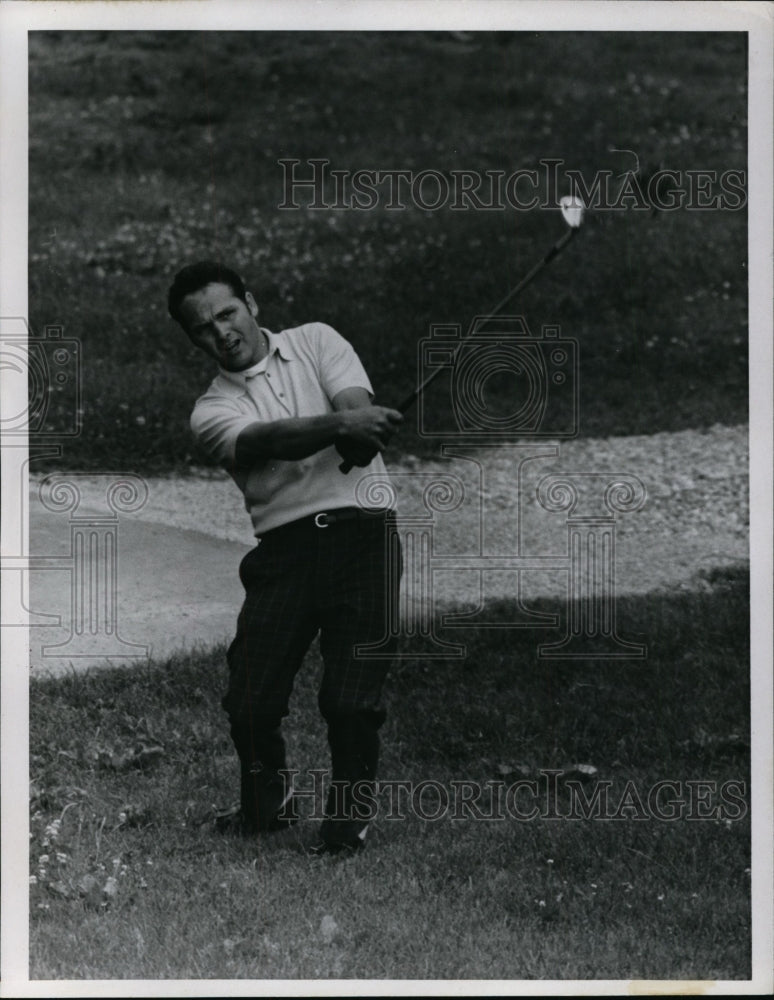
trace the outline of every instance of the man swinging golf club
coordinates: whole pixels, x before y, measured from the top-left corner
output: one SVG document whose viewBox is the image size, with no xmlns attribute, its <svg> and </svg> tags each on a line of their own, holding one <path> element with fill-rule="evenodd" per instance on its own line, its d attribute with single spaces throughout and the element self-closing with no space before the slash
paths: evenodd
<svg viewBox="0 0 774 1000">
<path fill-rule="evenodd" d="M 332 781 L 317 851 L 354 851 L 363 846 L 367 825 L 352 800 L 356 782 L 374 782 L 379 750 L 379 730 L 385 719 L 381 696 L 392 653 L 388 640 L 383 657 L 358 659 L 354 652 L 357 645 L 380 643 L 386 637 L 390 601 L 397 601 L 398 572 L 388 572 L 386 534 L 393 511 L 363 508 L 354 496 L 358 477 L 341 475 L 341 460 L 387 480 L 381 453 L 403 420 L 399 411 L 371 404 L 372 386 L 352 346 L 331 327 L 315 322 L 274 334 L 258 324 L 258 306 L 238 274 L 217 262 L 203 261 L 183 268 L 175 277 L 168 296 L 168 310 L 196 346 L 217 362 L 220 371 L 193 409 L 190 426 L 205 450 L 226 468 L 244 495 L 259 544 L 244 557 L 239 569 L 246 596 L 228 653 L 229 681 L 223 703 L 241 766 L 240 805 L 218 816 L 218 828 L 248 834 L 276 831 L 296 822 L 291 793 L 281 772 L 287 767 L 282 727 L 297 670 L 317 633 L 325 666 L 317 703 L 326 723 L 332 763 Z"/>
<path fill-rule="evenodd" d="M 170 313 L 197 346 L 219 363 L 220 373 L 196 404 L 190 422 L 201 444 L 228 470 L 242 491 L 260 544 L 240 564 L 240 577 L 247 593 L 228 655 L 230 682 L 223 701 L 241 766 L 241 806 L 220 817 L 222 827 L 252 833 L 279 830 L 295 819 L 281 772 L 287 767 L 281 730 L 295 676 L 314 636 L 319 632 L 325 670 L 317 702 L 328 726 L 333 781 L 321 830 L 321 851 L 359 850 L 368 826 L 356 807 L 356 783 L 374 781 L 379 749 L 378 731 L 385 718 L 380 694 L 394 649 L 387 624 L 390 607 L 395 608 L 401 567 L 388 567 L 385 534 L 393 511 L 363 509 L 355 498 L 356 478 L 344 474 L 356 466 L 386 477 L 381 454 L 407 412 L 438 373 L 427 378 L 395 410 L 371 405 L 371 383 L 351 346 L 330 327 L 314 322 L 276 335 L 258 325 L 258 306 L 235 271 L 205 260 L 177 273 L 167 299 Z M 569 229 L 490 314 L 499 313 L 570 241 L 582 223 L 583 205 L 575 196 L 561 199 L 562 216 Z M 385 656 L 357 660 L 355 646 L 377 642 Z"/>
</svg>

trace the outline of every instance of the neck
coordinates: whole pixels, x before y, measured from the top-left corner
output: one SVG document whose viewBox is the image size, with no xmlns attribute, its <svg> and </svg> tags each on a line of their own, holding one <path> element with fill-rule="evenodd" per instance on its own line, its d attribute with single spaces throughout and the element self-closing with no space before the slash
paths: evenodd
<svg viewBox="0 0 774 1000">
<path fill-rule="evenodd" d="M 264 331 L 258 326 L 259 334 L 259 354 L 254 363 L 257 363 L 263 360 L 269 353 L 269 346 L 268 339 Z"/>
</svg>

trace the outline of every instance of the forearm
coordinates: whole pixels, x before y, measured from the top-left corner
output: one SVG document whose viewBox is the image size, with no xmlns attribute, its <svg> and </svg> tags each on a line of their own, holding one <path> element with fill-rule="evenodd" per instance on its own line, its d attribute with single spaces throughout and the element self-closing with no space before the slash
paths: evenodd
<svg viewBox="0 0 774 1000">
<path fill-rule="evenodd" d="M 311 417 L 283 419 L 266 423 L 253 424 L 241 432 L 236 443 L 235 459 L 237 465 L 248 465 L 253 462 L 272 458 L 291 461 L 303 459 L 335 443 L 343 435 L 344 421 L 338 412 Z"/>
<path fill-rule="evenodd" d="M 333 402 L 340 408 L 331 413 L 312 417 L 283 419 L 266 423 L 257 422 L 246 427 L 237 438 L 235 456 L 236 466 L 245 466 L 257 461 L 275 458 L 289 461 L 303 459 L 334 444 L 352 445 L 375 452 L 384 448 L 402 420 L 402 416 L 399 412 L 383 407 L 368 405 L 357 405 L 357 398 L 338 394 Z"/>
</svg>

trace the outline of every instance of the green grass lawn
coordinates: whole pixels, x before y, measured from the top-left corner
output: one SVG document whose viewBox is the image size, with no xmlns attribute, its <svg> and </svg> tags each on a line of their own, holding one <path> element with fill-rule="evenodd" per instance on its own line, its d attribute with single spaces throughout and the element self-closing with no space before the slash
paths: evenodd
<svg viewBox="0 0 774 1000">
<path fill-rule="evenodd" d="M 381 777 L 384 781 L 432 781 L 415 809 L 391 805 L 384 790 L 365 852 L 353 859 L 311 858 L 307 852 L 318 828 L 311 797 L 301 801 L 302 822 L 292 830 L 259 840 L 223 840 L 205 820 L 211 805 L 228 803 L 236 792 L 236 768 L 218 698 L 226 680 L 222 650 L 128 671 L 112 670 L 32 683 L 31 970 L 32 978 L 555 978 L 732 979 L 750 976 L 750 889 L 748 596 L 745 572 L 718 575 L 706 594 L 660 595 L 620 601 L 621 633 L 649 643 L 647 661 L 548 663 L 536 659 L 537 631 L 472 632 L 465 661 L 403 660 L 391 678 Z M 443 809 L 438 788 L 453 789 L 452 782 L 537 781 L 539 802 L 551 771 L 562 771 L 557 784 L 558 819 L 477 818 Z M 320 657 L 312 652 L 298 680 L 287 736 L 301 787 L 312 789 L 309 769 L 328 766 L 324 732 L 314 701 Z M 569 771 L 582 763 L 598 770 L 582 787 L 589 802 L 596 782 L 608 782 L 610 806 L 588 818 L 569 819 Z M 682 817 L 668 822 L 636 806 L 659 780 L 676 782 L 687 805 Z M 529 795 L 514 807 L 528 815 Z M 738 801 L 724 806 L 721 787 Z"/>
<path fill-rule="evenodd" d="M 284 210 L 282 158 L 326 158 L 336 170 L 541 171 L 540 161 L 556 157 L 591 183 L 596 171 L 675 169 L 686 186 L 689 171 L 746 170 L 746 41 L 743 33 L 479 34 L 462 43 L 447 33 L 241 33 L 46 32 L 30 35 L 30 321 L 37 334 L 53 323 L 82 342 L 83 433 L 65 446 L 71 468 L 183 469 L 205 460 L 190 438 L 186 419 L 213 372 L 165 314 L 166 291 L 175 269 L 202 256 L 222 255 L 240 268 L 256 292 L 265 325 L 277 330 L 314 319 L 329 322 L 355 344 L 372 377 L 379 401 L 395 405 L 415 384 L 419 341 L 435 323 L 467 323 L 493 307 L 563 233 L 555 210 L 425 211 L 409 199 L 404 210 L 319 209 Z M 743 422 L 747 419 L 747 346 L 746 209 L 592 212 L 578 239 L 514 304 L 536 334 L 547 323 L 579 341 L 580 434 L 630 434 Z M 437 454 L 437 446 L 408 421 L 391 453 Z M 492 406 L 524 389 L 506 382 L 488 386 Z M 429 405 L 441 415 L 449 411 L 449 395 L 435 388 Z M 65 419 L 55 393 L 49 407 L 50 427 Z"/>
</svg>

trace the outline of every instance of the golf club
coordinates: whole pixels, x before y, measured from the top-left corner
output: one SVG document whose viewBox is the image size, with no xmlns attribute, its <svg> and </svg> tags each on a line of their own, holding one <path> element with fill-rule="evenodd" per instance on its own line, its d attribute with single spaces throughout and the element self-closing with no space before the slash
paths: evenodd
<svg viewBox="0 0 774 1000">
<path fill-rule="evenodd" d="M 582 224 L 585 206 L 577 196 L 571 195 L 560 198 L 560 208 L 562 216 L 568 227 L 567 231 L 558 239 L 543 257 L 519 282 L 486 316 L 490 317 L 496 316 L 522 291 L 526 288 L 543 269 L 570 243 Z M 425 391 L 443 369 L 438 366 L 395 408 L 403 415 L 414 405 L 421 393 Z M 351 463 L 344 461 L 338 466 L 342 473 L 348 473 L 353 467 Z M 464 337 L 460 342 L 458 351 L 468 338 Z"/>
</svg>

